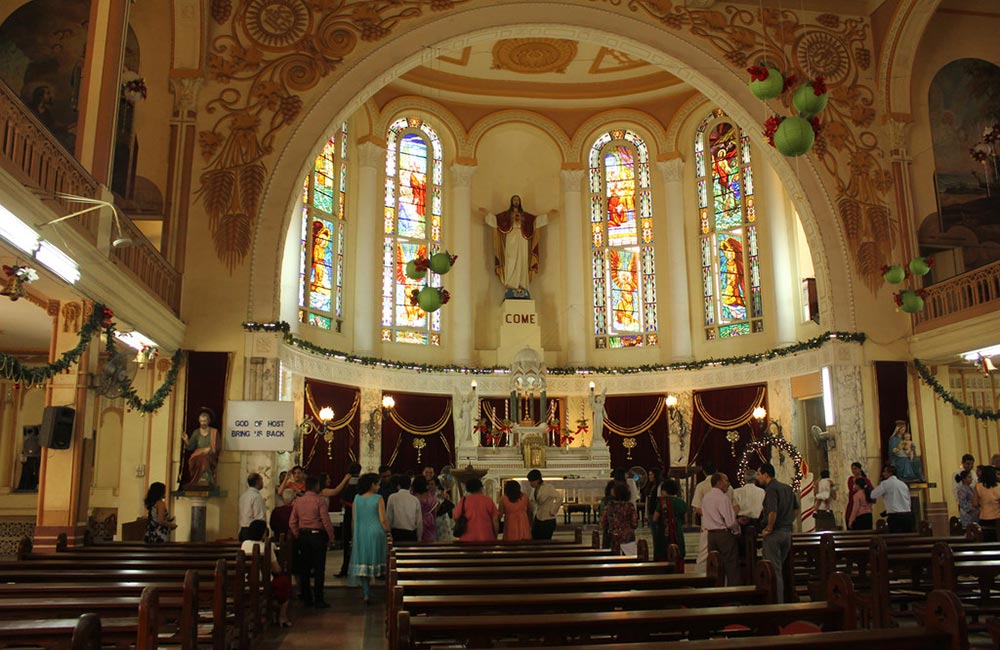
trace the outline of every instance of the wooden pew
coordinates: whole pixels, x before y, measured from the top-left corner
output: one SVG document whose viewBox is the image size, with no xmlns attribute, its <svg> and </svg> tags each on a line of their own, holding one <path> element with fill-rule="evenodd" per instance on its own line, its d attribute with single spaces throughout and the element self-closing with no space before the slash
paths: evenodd
<svg viewBox="0 0 1000 650">
<path fill-rule="evenodd" d="M 156 650 L 158 642 L 158 590 L 153 587 L 146 587 L 140 600 L 137 615 L 132 617 L 103 619 L 96 625 L 95 617 L 88 616 L 82 623 L 79 618 L 21 619 L 10 621 L 0 621 L 0 648 L 32 646 L 36 645 L 45 648 L 74 647 L 72 643 L 87 643 L 96 648 L 112 645 L 116 648 L 142 650 Z M 94 646 L 95 632 L 99 637 L 98 645 Z"/>
</svg>

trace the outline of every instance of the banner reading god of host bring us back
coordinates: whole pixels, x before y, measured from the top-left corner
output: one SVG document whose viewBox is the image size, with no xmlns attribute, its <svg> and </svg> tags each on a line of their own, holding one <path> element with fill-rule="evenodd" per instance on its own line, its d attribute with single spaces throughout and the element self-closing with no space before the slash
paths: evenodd
<svg viewBox="0 0 1000 650">
<path fill-rule="evenodd" d="M 228 401 L 226 407 L 226 412 L 223 448 L 227 450 L 242 451 L 292 451 L 297 427 L 294 418 L 294 403 L 290 401 Z"/>
</svg>

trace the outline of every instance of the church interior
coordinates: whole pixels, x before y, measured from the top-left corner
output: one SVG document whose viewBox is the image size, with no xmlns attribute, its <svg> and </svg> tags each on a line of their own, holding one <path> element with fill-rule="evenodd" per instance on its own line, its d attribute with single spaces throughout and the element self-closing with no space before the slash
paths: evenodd
<svg viewBox="0 0 1000 650">
<path fill-rule="evenodd" d="M 143 497 L 154 483 L 163 483 L 177 543 L 235 539 L 248 475 L 259 473 L 268 510 L 279 505 L 282 475 L 297 465 L 335 486 L 356 462 L 364 471 L 475 473 L 495 501 L 508 481 L 538 467 L 577 511 L 596 508 L 613 469 L 659 471 L 678 479 L 687 500 L 706 464 L 726 473 L 735 488 L 760 462 L 771 462 L 802 503 L 795 532 L 844 528 L 852 462 L 873 478 L 889 463 L 907 484 L 915 518 L 943 536 L 961 512 L 954 481 L 964 453 L 989 466 L 1000 444 L 1000 132 L 1000 9 L 994 0 L 802 0 L 798 2 L 681 0 L 170 0 L 7 0 L 0 4 L 0 474 L 0 555 L 13 556 L 26 535 L 37 553 L 96 540 L 126 540 L 148 513 Z M 815 504 L 823 471 L 837 489 L 825 506 Z"/>
</svg>

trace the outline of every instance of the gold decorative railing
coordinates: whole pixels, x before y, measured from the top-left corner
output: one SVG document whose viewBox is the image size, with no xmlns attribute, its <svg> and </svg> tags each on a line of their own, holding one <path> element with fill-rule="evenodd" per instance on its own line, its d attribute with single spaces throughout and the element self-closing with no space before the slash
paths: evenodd
<svg viewBox="0 0 1000 650">
<path fill-rule="evenodd" d="M 38 120 L 7 85 L 0 81 L 0 165 L 26 186 L 37 188 L 45 201 L 57 201 L 61 206 L 56 211 L 64 209 L 68 212 L 79 208 L 79 204 L 71 204 L 55 197 L 56 192 L 95 198 L 99 195 L 100 185 Z M 85 214 L 71 221 L 73 226 L 92 242 L 96 243 L 99 219 L 96 214 Z"/>
<path fill-rule="evenodd" d="M 1000 306 L 1000 260 L 969 272 L 953 277 L 925 288 L 925 308 L 913 316 L 914 328 L 916 332 L 923 332 L 998 310 Z"/>
<path fill-rule="evenodd" d="M 132 241 L 132 245 L 111 249 L 111 257 L 114 262 L 146 287 L 177 315 L 179 311 L 181 286 L 181 276 L 136 226 L 133 222 L 123 215 L 121 221 L 123 234 Z"/>
<path fill-rule="evenodd" d="M 0 83 L 0 166 L 26 186 L 36 190 L 44 202 L 48 203 L 56 214 L 66 214 L 81 209 L 81 204 L 58 198 L 57 193 L 94 198 L 101 198 L 101 186 L 39 121 L 36 117 L 4 83 Z M 131 246 L 111 249 L 110 257 L 116 264 L 144 286 L 175 313 L 179 313 L 181 280 L 180 275 L 128 218 L 123 216 L 121 223 L 123 231 L 133 242 Z M 77 230 L 93 244 L 97 246 L 100 220 L 99 211 L 93 211 L 64 222 Z"/>
</svg>

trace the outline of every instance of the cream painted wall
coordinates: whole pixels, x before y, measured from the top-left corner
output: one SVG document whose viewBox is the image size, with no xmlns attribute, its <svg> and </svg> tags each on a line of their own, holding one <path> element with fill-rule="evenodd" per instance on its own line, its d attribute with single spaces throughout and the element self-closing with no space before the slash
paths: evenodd
<svg viewBox="0 0 1000 650">
<path fill-rule="evenodd" d="M 4 463 L 0 475 L 0 518 L 34 518 L 37 505 L 37 493 L 16 494 L 11 491 L 18 486 L 21 474 L 22 431 L 24 426 L 40 424 L 44 407 L 45 395 L 43 390 L 20 387 L 16 390 L 9 381 L 0 382 L 0 452 L 0 463 Z"/>
</svg>

